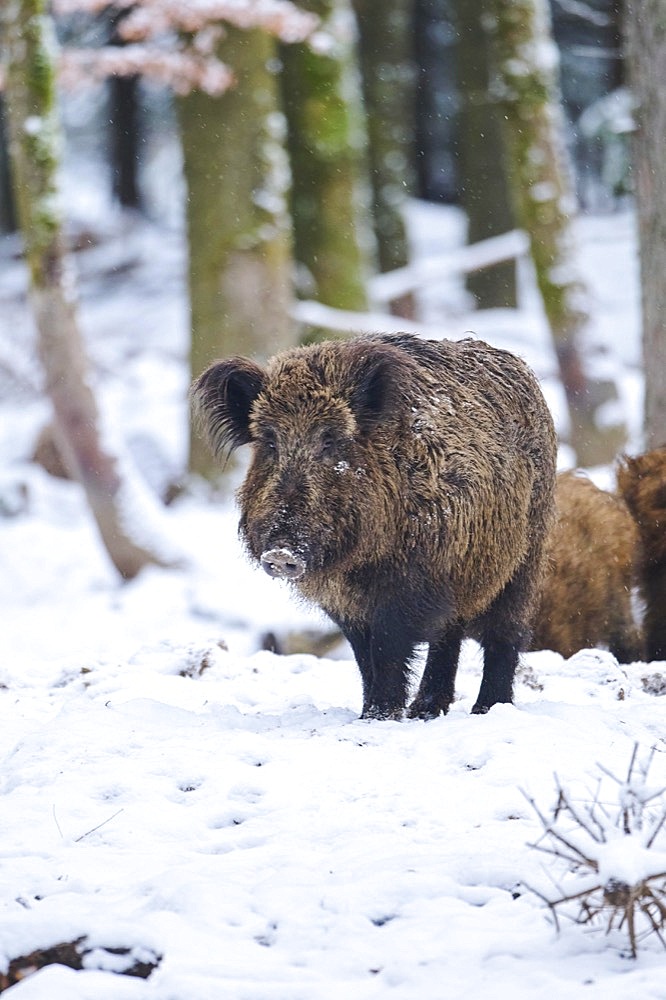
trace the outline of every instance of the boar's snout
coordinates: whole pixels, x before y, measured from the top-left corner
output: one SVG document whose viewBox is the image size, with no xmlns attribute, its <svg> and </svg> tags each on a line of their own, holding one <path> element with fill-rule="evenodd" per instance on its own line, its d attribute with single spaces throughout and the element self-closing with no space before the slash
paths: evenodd
<svg viewBox="0 0 666 1000">
<path fill-rule="evenodd" d="M 261 556 L 261 567 L 272 577 L 294 580 L 299 578 L 305 573 L 306 565 L 303 559 L 287 548 L 276 548 L 265 551 Z"/>
</svg>

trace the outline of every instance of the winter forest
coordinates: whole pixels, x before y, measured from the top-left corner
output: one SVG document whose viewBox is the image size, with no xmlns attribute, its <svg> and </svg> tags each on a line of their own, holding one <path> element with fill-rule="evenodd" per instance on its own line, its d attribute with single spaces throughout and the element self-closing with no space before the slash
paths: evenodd
<svg viewBox="0 0 666 1000">
<path fill-rule="evenodd" d="M 666 122 L 666 0 L 0 0 L 0 992 L 18 1000 L 479 1000 L 487 996 L 663 1000 L 666 953 Z M 292 547 L 274 527 L 301 518 L 311 534 Z"/>
</svg>

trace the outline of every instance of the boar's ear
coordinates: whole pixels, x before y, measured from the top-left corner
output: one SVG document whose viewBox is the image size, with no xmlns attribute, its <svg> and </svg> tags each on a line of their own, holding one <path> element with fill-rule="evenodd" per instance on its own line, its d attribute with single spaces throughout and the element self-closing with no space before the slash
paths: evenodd
<svg viewBox="0 0 666 1000">
<path fill-rule="evenodd" d="M 214 454 L 221 455 L 251 441 L 249 422 L 250 413 L 253 403 L 264 387 L 266 378 L 265 371 L 253 361 L 243 358 L 233 358 L 212 364 L 193 384 L 190 395 L 195 424 L 207 440 Z"/>
<path fill-rule="evenodd" d="M 350 406 L 362 431 L 368 431 L 392 411 L 398 394 L 397 388 L 400 370 L 401 354 L 388 345 L 379 345 L 364 349 L 353 366 L 351 378 Z"/>
</svg>

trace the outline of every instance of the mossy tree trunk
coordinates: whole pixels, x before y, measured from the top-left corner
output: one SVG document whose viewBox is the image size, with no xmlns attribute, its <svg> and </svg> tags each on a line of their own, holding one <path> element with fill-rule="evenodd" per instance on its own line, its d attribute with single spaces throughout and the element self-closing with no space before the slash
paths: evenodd
<svg viewBox="0 0 666 1000">
<path fill-rule="evenodd" d="M 645 446 L 652 449 L 666 443 L 666 99 L 664 93 L 666 78 L 666 0 L 625 0 L 625 28 L 628 45 L 628 62 L 631 89 L 636 103 L 633 169 L 635 193 L 637 202 L 642 303 L 643 353 L 645 384 Z"/>
<path fill-rule="evenodd" d="M 383 273 L 409 264 L 409 249 L 404 213 L 406 198 L 414 191 L 413 160 L 415 109 L 415 68 L 413 46 L 413 14 L 414 0 L 353 0 L 360 33 L 360 58 L 369 147 L 369 165 L 373 204 L 373 217 L 379 269 Z M 413 295 L 406 295 L 391 304 L 392 313 L 414 319 L 415 305 Z"/>
<path fill-rule="evenodd" d="M 225 36 L 217 51 L 219 58 L 233 68 L 237 84 L 218 98 L 198 91 L 177 99 L 187 188 L 187 221 L 189 237 L 189 290 L 191 317 L 191 372 L 196 378 L 213 359 L 238 353 L 263 358 L 295 342 L 296 332 L 289 315 L 291 300 L 291 233 L 287 208 L 289 169 L 284 145 L 285 125 L 279 106 L 277 81 L 269 65 L 275 60 L 275 40 L 259 29 L 245 31 L 225 25 Z M 191 434 L 190 470 L 210 478 L 220 473 L 209 452 L 197 434 Z"/>
<path fill-rule="evenodd" d="M 10 152 L 18 216 L 30 278 L 30 295 L 38 336 L 38 349 L 45 373 L 46 389 L 53 407 L 56 442 L 69 473 L 81 482 L 109 556 L 123 577 L 133 578 L 145 564 L 161 562 L 156 555 L 133 540 L 123 504 L 126 489 L 115 459 L 102 444 L 98 409 L 90 384 L 86 353 L 77 322 L 69 264 L 64 247 L 61 222 L 57 205 L 57 175 L 59 151 L 59 124 L 56 102 L 54 67 L 55 43 L 52 24 L 46 12 L 46 0 L 16 0 L 6 9 L 5 36 L 8 63 L 6 89 L 10 131 Z"/>
<path fill-rule="evenodd" d="M 356 24 L 349 0 L 304 0 L 298 5 L 320 16 L 328 45 L 323 50 L 304 44 L 284 45 L 281 49 L 283 102 L 288 124 L 288 142 L 292 171 L 292 210 L 295 256 L 300 272 L 299 286 L 302 295 L 341 309 L 362 310 L 367 308 L 366 282 L 372 242 L 372 227 L 367 186 L 367 142 L 355 37 Z"/>
<path fill-rule="evenodd" d="M 603 426 L 598 415 L 601 406 L 617 398 L 617 386 L 611 381 L 597 381 L 584 369 L 584 335 L 589 319 L 584 306 L 585 289 L 575 269 L 572 221 L 576 208 L 573 183 L 564 141 L 564 126 L 556 74 L 557 56 L 551 33 L 548 0 L 488 0 L 488 13 L 492 15 L 495 81 L 499 109 L 506 125 L 508 176 L 518 222 L 529 236 L 536 278 L 551 331 L 570 416 L 570 442 L 581 465 L 594 465 L 612 460 L 625 438 L 623 425 Z"/>
<path fill-rule="evenodd" d="M 456 53 L 456 68 L 460 101 L 457 144 L 460 200 L 468 220 L 467 242 L 471 244 L 490 237 L 500 235 L 514 228 L 514 215 L 507 180 L 504 158 L 504 138 L 495 103 L 490 94 L 491 74 L 491 38 L 487 14 L 487 0 L 455 0 L 455 21 L 458 34 Z M 480 308 L 515 307 L 517 303 L 515 260 L 500 263 L 469 275 L 466 282 L 467 288 Z"/>
</svg>

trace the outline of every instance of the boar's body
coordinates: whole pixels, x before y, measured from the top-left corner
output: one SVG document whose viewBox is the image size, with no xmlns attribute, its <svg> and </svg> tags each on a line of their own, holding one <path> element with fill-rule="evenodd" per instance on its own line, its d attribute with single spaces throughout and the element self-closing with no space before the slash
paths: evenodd
<svg viewBox="0 0 666 1000">
<path fill-rule="evenodd" d="M 567 657 L 584 648 L 607 647 L 621 663 L 630 663 L 642 658 L 642 644 L 640 631 L 634 619 L 632 598 L 638 537 L 635 525 L 625 503 L 620 497 L 600 489 L 585 476 L 572 472 L 558 474 L 556 489 L 556 519 L 547 541 L 546 570 L 534 623 L 531 649 L 551 649 Z"/>
<path fill-rule="evenodd" d="M 536 379 L 519 358 L 475 340 L 430 342 L 409 335 L 368 335 L 349 341 L 330 341 L 281 353 L 265 369 L 244 358 L 215 363 L 202 375 L 193 388 L 194 411 L 217 452 L 251 442 L 254 455 L 238 497 L 241 513 L 240 530 L 251 555 L 272 575 L 288 577 L 301 595 L 324 609 L 349 639 L 362 674 L 364 717 L 397 718 L 405 707 L 411 660 L 417 643 L 429 643 L 429 653 L 419 690 L 408 714 L 428 718 L 446 711 L 451 703 L 461 641 L 466 635 L 478 639 L 484 647 L 484 676 L 474 712 L 483 712 L 496 702 L 510 702 L 518 653 L 528 643 L 530 618 L 542 568 L 544 539 L 552 515 L 556 444 L 552 421 Z"/>
<path fill-rule="evenodd" d="M 638 530 L 637 559 L 638 580 L 645 606 L 645 612 L 643 625 L 645 637 L 645 652 L 648 660 L 666 660 L 666 444 L 636 457 L 625 456 L 618 467 L 618 490 L 630 511 Z"/>
</svg>

